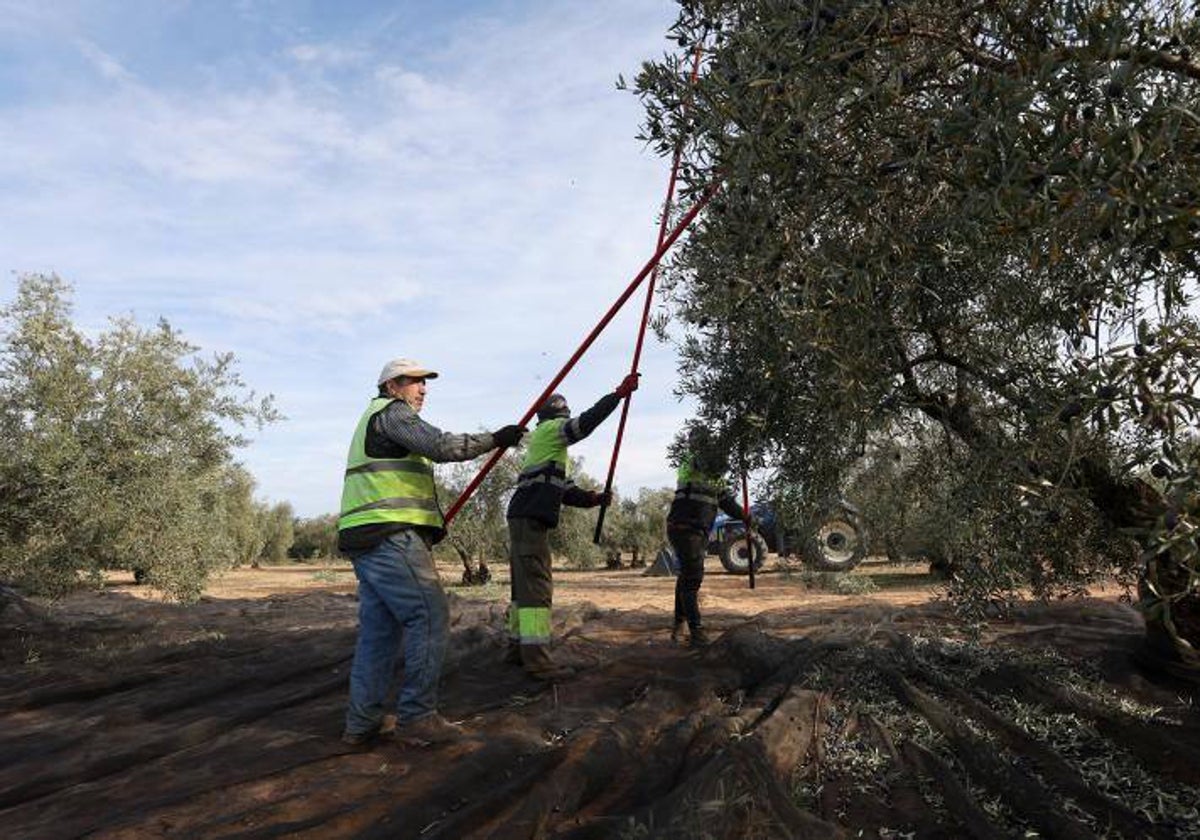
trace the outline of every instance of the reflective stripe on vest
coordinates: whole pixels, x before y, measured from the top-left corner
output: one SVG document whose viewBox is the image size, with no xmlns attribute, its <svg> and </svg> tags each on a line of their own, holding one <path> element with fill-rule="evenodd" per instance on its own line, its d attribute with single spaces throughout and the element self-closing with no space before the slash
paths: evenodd
<svg viewBox="0 0 1200 840">
<path fill-rule="evenodd" d="M 523 478 L 518 481 L 517 488 L 519 489 L 541 483 L 547 483 L 551 485 L 565 490 L 568 485 L 567 479 L 548 473 L 544 473 L 531 477 Z"/>
<path fill-rule="evenodd" d="M 565 487 L 565 480 L 569 471 L 569 461 L 567 450 L 569 443 L 566 434 L 567 418 L 555 418 L 538 424 L 530 435 L 527 449 L 518 481 L 518 487 L 542 481 L 548 481 L 556 486 Z"/>
<path fill-rule="evenodd" d="M 397 523 L 442 528 L 444 523 L 436 495 L 432 463 L 426 458 L 414 453 L 402 458 L 373 458 L 367 455 L 365 449 L 367 432 L 371 419 L 394 401 L 389 398 L 373 399 L 357 425 L 348 453 L 338 527 L 342 530 L 366 524 Z"/>
<path fill-rule="evenodd" d="M 520 643 L 540 645 L 549 644 L 551 640 L 551 607 L 520 607 L 516 610 L 517 614 Z"/>
<path fill-rule="evenodd" d="M 699 490 L 692 485 L 677 490 L 674 497 L 676 499 L 695 501 L 704 504 L 716 506 L 718 504 L 718 500 L 716 496 Z"/>
<path fill-rule="evenodd" d="M 520 637 L 519 608 L 515 602 L 509 604 L 506 616 L 508 635 L 510 641 L 515 642 L 519 642 Z"/>
<path fill-rule="evenodd" d="M 693 457 L 691 453 L 687 453 L 683 458 L 677 472 L 677 489 L 675 495 L 675 499 L 684 499 L 717 506 L 721 485 L 721 479 L 701 473 L 693 468 L 692 461 Z"/>
</svg>

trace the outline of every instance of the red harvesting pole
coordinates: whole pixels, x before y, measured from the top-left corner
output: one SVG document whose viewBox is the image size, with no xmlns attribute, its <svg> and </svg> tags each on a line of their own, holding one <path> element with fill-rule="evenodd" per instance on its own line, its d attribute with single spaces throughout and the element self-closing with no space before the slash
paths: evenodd
<svg viewBox="0 0 1200 840">
<path fill-rule="evenodd" d="M 660 249 L 667 233 L 667 227 L 671 213 L 683 148 L 682 139 L 674 150 L 671 171 L 659 226 L 657 242 Z M 631 373 L 637 373 L 652 305 L 659 267 L 657 263 L 648 282 L 642 316 L 631 364 Z M 606 499 L 611 493 L 632 398 L 631 393 L 623 402 L 604 490 Z M 594 544 L 600 544 L 608 503 L 600 505 L 593 537 Z M 693 86 L 697 80 L 703 49 L 697 45 L 689 83 Z"/>
<path fill-rule="evenodd" d="M 517 423 L 523 426 L 529 422 L 537 410 L 557 387 L 637 288 L 720 188 L 719 182 L 708 186 L 700 197 L 682 218 L 657 250 L 570 358 Z M 443 517 L 447 525 L 473 494 L 483 480 L 503 455 L 505 449 L 498 447 Z"/>
<path fill-rule="evenodd" d="M 746 541 L 749 575 L 749 589 L 755 589 L 755 569 L 751 528 L 751 518 L 748 491 L 748 482 L 746 473 L 743 469 L 742 476 L 743 512 L 746 537 Z"/>
</svg>

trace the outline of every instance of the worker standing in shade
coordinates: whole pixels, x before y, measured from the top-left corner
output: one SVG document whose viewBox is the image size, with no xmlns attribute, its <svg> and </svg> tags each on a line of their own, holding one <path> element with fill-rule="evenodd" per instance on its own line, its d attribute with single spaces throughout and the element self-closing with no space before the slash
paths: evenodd
<svg viewBox="0 0 1200 840">
<path fill-rule="evenodd" d="M 566 399 L 560 394 L 552 394 L 537 412 L 538 424 L 531 433 L 516 490 L 507 510 L 510 544 L 511 601 L 508 617 L 509 643 L 506 661 L 520 665 L 533 677 L 545 680 L 556 680 L 572 676 L 575 669 L 556 663 L 550 655 L 552 595 L 553 591 L 549 534 L 558 524 L 562 505 L 581 507 L 594 507 L 606 502 L 606 494 L 582 489 L 570 481 L 568 448 L 589 436 L 637 387 L 639 374 L 630 373 L 616 389 L 577 417 L 571 417 Z"/>
<path fill-rule="evenodd" d="M 742 520 L 744 513 L 723 479 L 728 469 L 728 456 L 717 444 L 710 431 L 696 421 L 691 421 L 685 435 L 680 435 L 676 443 L 677 489 L 667 516 L 667 536 L 680 564 L 675 590 L 674 621 L 671 636 L 677 642 L 686 622 L 689 632 L 689 642 L 692 647 L 703 647 L 710 641 L 703 627 L 698 601 L 698 593 L 702 583 L 709 536 L 719 507 L 726 515 Z"/>
</svg>

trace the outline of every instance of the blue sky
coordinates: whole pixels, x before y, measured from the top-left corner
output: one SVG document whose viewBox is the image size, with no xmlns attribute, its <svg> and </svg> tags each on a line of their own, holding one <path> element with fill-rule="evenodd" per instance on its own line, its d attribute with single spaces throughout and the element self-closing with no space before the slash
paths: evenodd
<svg viewBox="0 0 1200 840">
<path fill-rule="evenodd" d="M 492 428 L 516 420 L 651 253 L 669 165 L 635 140 L 642 113 L 633 95 L 615 90 L 615 79 L 675 46 L 665 38 L 676 7 L 665 0 L 604 0 L 401 2 L 266 0 L 0 0 L 0 301 L 10 300 L 20 273 L 53 271 L 75 286 L 76 321 L 96 331 L 110 314 L 131 313 L 146 324 L 162 315 L 206 351 L 233 351 L 250 386 L 274 394 L 287 420 L 258 433 L 240 458 L 255 473 L 263 499 L 292 501 L 301 516 L 335 511 L 349 434 L 387 358 L 412 356 L 443 372 L 431 386 L 423 416 L 446 431 Z M 650 337 L 643 358 L 643 387 L 634 400 L 617 483 L 622 492 L 673 483 L 664 448 L 688 410 L 674 395 L 675 353 Z M 561 388 L 578 411 L 615 385 L 629 366 L 641 298 L 635 298 Z M 616 416 L 576 449 L 593 475 L 604 475 L 616 427 Z"/>
</svg>

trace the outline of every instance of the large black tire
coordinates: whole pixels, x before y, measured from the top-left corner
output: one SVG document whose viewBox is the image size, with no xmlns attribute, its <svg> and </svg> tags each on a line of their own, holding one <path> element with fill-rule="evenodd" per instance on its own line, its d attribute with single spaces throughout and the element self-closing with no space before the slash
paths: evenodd
<svg viewBox="0 0 1200 840">
<path fill-rule="evenodd" d="M 818 571 L 841 572 L 850 571 L 860 563 L 866 555 L 867 545 L 866 533 L 857 517 L 849 511 L 843 510 L 834 513 L 819 521 L 806 538 L 804 557 L 810 567 Z"/>
<path fill-rule="evenodd" d="M 750 570 L 747 558 L 747 542 L 744 532 L 736 532 L 725 536 L 719 547 L 719 554 L 720 562 L 728 573 L 741 575 L 748 575 Z M 757 533 L 753 533 L 751 538 L 755 572 L 761 568 L 766 558 L 768 549 L 765 541 L 762 536 Z"/>
</svg>

